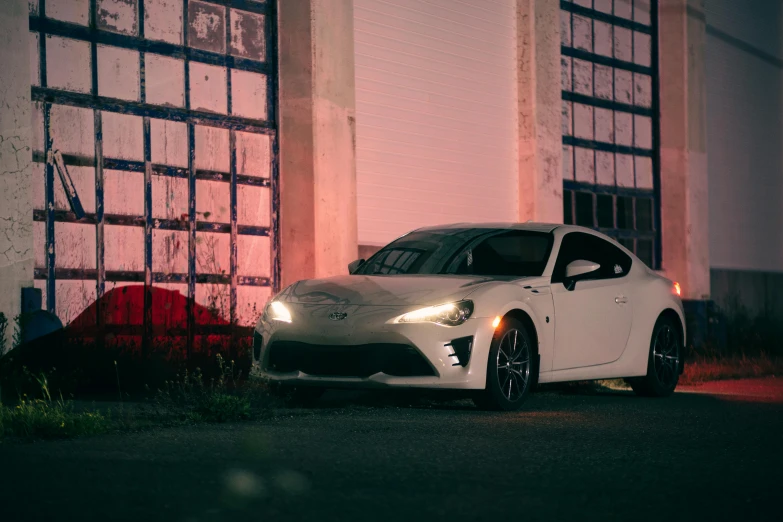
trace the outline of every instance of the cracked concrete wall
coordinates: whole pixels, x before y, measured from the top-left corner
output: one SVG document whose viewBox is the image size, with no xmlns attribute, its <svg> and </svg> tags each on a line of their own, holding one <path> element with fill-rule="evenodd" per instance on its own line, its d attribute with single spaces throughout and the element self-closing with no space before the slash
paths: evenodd
<svg viewBox="0 0 783 522">
<path fill-rule="evenodd" d="M 704 0 L 662 0 L 659 5 L 660 44 L 661 181 L 662 268 L 667 277 L 680 282 L 685 299 L 708 299 L 710 295 L 709 235 L 708 230 L 709 215 L 708 198 L 706 130 L 705 33 Z"/>
<path fill-rule="evenodd" d="M 553 223 L 563 223 L 562 144 L 561 113 L 562 108 L 560 69 L 561 48 L 559 2 L 548 0 L 517 0 L 517 50 L 519 130 L 519 221 L 532 220 Z"/>
<path fill-rule="evenodd" d="M 28 0 L 3 0 L 0 4 L 0 85 L 0 310 L 10 319 L 19 314 L 21 301 L 21 287 L 33 285 L 33 247 L 31 165 L 32 158 L 31 145 L 30 64 L 28 26 Z"/>
<path fill-rule="evenodd" d="M 358 256 L 355 157 L 355 100 L 354 93 L 353 0 L 311 0 L 299 2 L 279 1 L 280 141 L 280 205 L 281 271 L 283 287 L 300 279 L 347 273 L 347 265 Z"/>
</svg>

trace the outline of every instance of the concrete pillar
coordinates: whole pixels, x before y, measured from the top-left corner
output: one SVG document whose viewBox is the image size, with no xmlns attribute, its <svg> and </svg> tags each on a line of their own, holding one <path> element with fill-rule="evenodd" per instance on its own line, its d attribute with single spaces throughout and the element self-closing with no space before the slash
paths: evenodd
<svg viewBox="0 0 783 522">
<path fill-rule="evenodd" d="M 13 330 L 13 319 L 21 311 L 21 288 L 33 285 L 34 252 L 33 247 L 33 216 L 31 170 L 32 153 L 31 148 L 30 45 L 27 0 L 4 0 L 0 5 L 0 87 L 0 310 L 10 322 L 6 334 L 6 347 L 10 346 L 10 340 Z"/>
<path fill-rule="evenodd" d="M 353 0 L 279 0 L 278 5 L 280 112 L 280 205 L 281 273 L 283 286 L 301 279 L 347 273 L 347 264 L 358 257 L 355 158 L 355 100 L 354 77 Z"/>
<path fill-rule="evenodd" d="M 659 9 L 661 170 L 662 268 L 667 277 L 681 283 L 684 299 L 703 300 L 709 298 L 710 290 L 706 136 L 705 29 L 704 0 L 660 0 Z"/>
<path fill-rule="evenodd" d="M 519 135 L 519 221 L 533 220 L 542 222 L 563 223 L 562 140 L 561 115 L 562 110 L 560 61 L 561 57 L 560 22 L 560 11 L 559 2 L 548 0 L 517 0 L 517 36 Z"/>
</svg>

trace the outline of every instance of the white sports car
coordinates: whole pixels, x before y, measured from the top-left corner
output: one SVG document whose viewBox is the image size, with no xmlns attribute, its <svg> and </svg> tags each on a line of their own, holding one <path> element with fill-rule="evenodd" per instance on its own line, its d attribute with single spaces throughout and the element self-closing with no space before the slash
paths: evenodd
<svg viewBox="0 0 783 522">
<path fill-rule="evenodd" d="M 316 397 L 326 387 L 390 387 L 470 390 L 478 407 L 511 411 L 520 407 L 536 383 L 617 378 L 625 378 L 639 395 L 662 396 L 672 394 L 682 370 L 685 322 L 677 284 L 656 274 L 616 241 L 587 228 L 550 224 L 527 223 L 523 224 L 458 224 L 418 229 L 395 240 L 368 259 L 351 263 L 348 275 L 300 281 L 286 288 L 269 302 L 257 324 L 254 337 L 253 358 L 261 373 L 279 388 L 302 397 Z"/>
</svg>

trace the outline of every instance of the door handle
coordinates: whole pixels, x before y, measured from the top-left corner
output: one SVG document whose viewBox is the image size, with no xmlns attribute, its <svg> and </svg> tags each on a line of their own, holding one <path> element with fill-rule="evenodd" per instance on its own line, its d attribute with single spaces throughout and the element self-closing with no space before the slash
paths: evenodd
<svg viewBox="0 0 783 522">
<path fill-rule="evenodd" d="M 615 299 L 616 304 L 626 304 L 628 301 L 627 297 L 623 296 L 617 296 Z"/>
</svg>

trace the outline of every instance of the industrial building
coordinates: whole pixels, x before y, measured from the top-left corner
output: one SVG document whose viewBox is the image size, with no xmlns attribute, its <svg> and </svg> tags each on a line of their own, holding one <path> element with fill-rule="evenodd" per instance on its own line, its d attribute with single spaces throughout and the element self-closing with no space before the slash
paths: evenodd
<svg viewBox="0 0 783 522">
<path fill-rule="evenodd" d="M 43 307 L 68 324 L 94 315 L 88 325 L 144 328 L 145 335 L 175 335 L 154 310 L 182 301 L 184 312 L 175 321 L 183 338 L 215 325 L 251 326 L 266 301 L 279 288 L 300 279 L 346 273 L 348 263 L 416 227 L 464 221 L 535 221 L 572 223 L 596 228 L 616 238 L 654 269 L 679 282 L 690 311 L 701 317 L 705 302 L 739 302 L 756 313 L 783 317 L 783 31 L 783 3 L 767 0 L 269 0 L 6 0 L 0 7 L 0 311 L 12 319 L 23 309 L 22 288 L 40 288 Z M 120 292 L 139 299 L 107 298 Z"/>
</svg>

